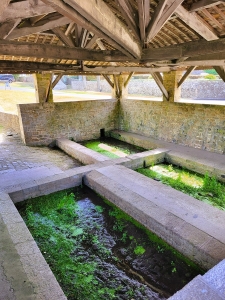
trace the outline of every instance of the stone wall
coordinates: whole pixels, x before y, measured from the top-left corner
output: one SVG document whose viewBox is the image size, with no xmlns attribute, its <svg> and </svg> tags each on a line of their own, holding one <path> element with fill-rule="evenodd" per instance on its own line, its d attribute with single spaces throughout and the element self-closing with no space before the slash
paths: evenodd
<svg viewBox="0 0 225 300">
<path fill-rule="evenodd" d="M 2 112 L 0 112 L 0 125 L 1 125 L 6 129 L 10 131 L 17 132 L 15 133 L 20 133 L 20 129 L 18 116 L 16 115 L 6 113 Z"/>
<path fill-rule="evenodd" d="M 181 98 L 200 99 L 225 99 L 225 83 L 221 80 L 217 80 L 191 79 L 184 82 L 181 87 Z M 162 93 L 158 87 L 154 80 L 132 79 L 128 85 L 128 93 L 131 95 L 135 94 L 138 95 L 151 96 L 158 97 L 162 97 Z M 86 81 L 86 91 L 98 91 L 97 86 L 97 81 Z M 72 88 L 76 90 L 84 91 L 84 85 L 82 81 L 72 81 Z M 111 88 L 105 80 L 101 80 L 101 91 L 104 92 L 111 93 Z"/>
<path fill-rule="evenodd" d="M 134 100 L 122 100 L 120 104 L 119 129 L 130 132 L 140 134 L 145 136 L 176 143 L 192 147 L 225 154 L 225 106 L 203 105 L 179 103 L 161 102 Z"/>
<path fill-rule="evenodd" d="M 47 103 L 41 104 L 37 103 L 33 104 L 22 104 L 18 105 L 18 111 L 21 127 L 22 128 L 21 133 L 23 141 L 28 145 L 47 145 L 54 141 L 55 139 L 64 137 L 67 138 L 72 138 L 76 141 L 86 140 L 100 137 L 100 129 L 104 128 L 106 131 L 114 129 L 118 105 L 116 100 L 93 100 L 91 101 L 68 102 L 58 103 Z"/>
</svg>

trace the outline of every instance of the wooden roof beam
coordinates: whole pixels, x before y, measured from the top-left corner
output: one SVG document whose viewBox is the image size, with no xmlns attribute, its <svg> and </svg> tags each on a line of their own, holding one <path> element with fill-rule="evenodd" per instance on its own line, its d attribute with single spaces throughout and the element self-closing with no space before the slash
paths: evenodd
<svg viewBox="0 0 225 300">
<path fill-rule="evenodd" d="M 218 5 L 225 2 L 225 0 L 224 1 L 212 0 L 201 0 L 192 4 L 190 10 L 188 11 L 192 12 L 197 11 L 203 8 L 208 8 L 213 6 Z"/>
<path fill-rule="evenodd" d="M 130 6 L 128 4 L 127 0 L 116 0 L 116 2 L 118 6 L 119 10 L 121 14 L 125 20 L 128 26 L 132 31 L 135 37 L 138 41 L 140 41 L 140 37 L 138 32 L 137 25 L 135 21 L 134 16 L 132 12 L 131 10 L 130 12 Z"/>
<path fill-rule="evenodd" d="M 173 60 L 182 58 L 191 57 L 202 56 L 204 60 L 204 55 L 211 54 L 215 54 L 219 55 L 220 53 L 224 52 L 225 46 L 225 38 L 221 38 L 221 39 L 210 41 L 201 40 L 193 42 L 184 43 L 178 46 L 177 45 L 160 48 L 145 49 L 143 50 L 142 61 L 154 61 Z"/>
<path fill-rule="evenodd" d="M 2 23 L 6 21 L 18 19 L 31 18 L 39 15 L 48 14 L 54 12 L 55 10 L 50 6 L 45 5 L 42 1 L 39 0 L 35 2 L 37 4 L 32 4 L 31 2 L 27 0 L 28 1 L 17 2 L 9 4 L 6 8 L 3 15 L 0 13 L 0 22 Z M 2 0 L 1 1 L 0 11 L 2 10 Z"/>
<path fill-rule="evenodd" d="M 155 37 L 160 30 L 163 26 L 169 19 L 171 16 L 181 4 L 184 0 L 177 0 L 173 1 L 169 0 L 160 0 L 160 1 L 157 7 L 147 29 L 146 36 L 146 38 L 148 42 Z"/>
<path fill-rule="evenodd" d="M 128 29 L 114 14 L 104 2 L 103 0 L 63 0 L 65 1 L 57 0 L 41 0 L 46 4 L 50 5 L 60 13 L 68 17 L 79 25 L 100 37 L 109 41 L 111 45 L 122 52 L 126 55 L 130 57 L 141 58 L 141 48 L 138 42 L 134 41 L 134 40 Z"/>
<path fill-rule="evenodd" d="M 209 28 L 203 21 L 195 12 L 191 13 L 186 10 L 183 6 L 179 6 L 176 11 L 175 14 L 185 23 L 189 26 L 201 36 L 207 40 L 209 41 L 212 40 L 218 39 L 218 37 L 217 35 L 212 28 Z"/>
<path fill-rule="evenodd" d="M 140 35 L 142 43 L 143 44 L 144 44 L 146 35 L 146 29 L 149 24 L 150 16 L 150 0 L 141 0 L 137 1 L 138 5 L 139 21 L 139 25 Z"/>
<path fill-rule="evenodd" d="M 21 19 L 14 19 L 16 20 L 11 20 L 3 23 L 3 24 L 0 25 L 0 39 L 6 39 L 18 24 L 20 23 Z"/>
<path fill-rule="evenodd" d="M 59 73 L 53 81 L 52 84 L 52 90 L 54 88 L 63 76 L 65 74 L 62 73 L 60 75 Z"/>
<path fill-rule="evenodd" d="M 0 16 L 4 13 L 9 4 L 10 0 L 1 0 L 0 12 Z"/>
<path fill-rule="evenodd" d="M 69 47 L 73 47 L 71 48 L 75 47 L 75 46 L 72 40 L 67 36 L 65 34 L 59 27 L 55 27 L 57 28 L 53 28 L 52 30 L 55 35 L 67 46 Z"/>
<path fill-rule="evenodd" d="M 36 33 L 40 33 L 44 31 L 48 30 L 61 26 L 65 25 L 69 23 L 70 23 L 70 19 L 69 19 L 66 17 L 61 17 L 58 19 L 47 22 L 43 25 L 28 27 L 17 28 L 12 31 L 8 36 L 7 39 L 15 39 L 20 37 L 25 36 Z"/>
<path fill-rule="evenodd" d="M 130 61 L 130 59 L 117 50 L 108 50 L 104 51 L 98 50 L 90 50 L 82 48 L 72 48 L 61 46 L 56 46 L 50 45 L 29 43 L 23 42 L 3 40 L 0 40 L 0 55 L 20 56 L 27 57 L 44 58 L 51 59 L 59 59 L 93 61 L 119 62 Z M 136 61 L 134 58 L 132 61 Z"/>
</svg>

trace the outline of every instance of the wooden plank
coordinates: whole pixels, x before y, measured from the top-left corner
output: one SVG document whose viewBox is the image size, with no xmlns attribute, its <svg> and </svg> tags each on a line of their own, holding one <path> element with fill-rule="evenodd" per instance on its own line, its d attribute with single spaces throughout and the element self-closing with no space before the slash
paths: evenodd
<svg viewBox="0 0 225 300">
<path fill-rule="evenodd" d="M 214 30 L 213 29 L 208 27 L 203 21 L 195 12 L 193 13 L 188 12 L 183 6 L 179 6 L 176 11 L 175 14 L 184 22 L 200 35 L 208 41 L 217 39 L 218 37 Z"/>
<path fill-rule="evenodd" d="M 115 90 L 117 98 L 120 98 L 120 94 L 121 95 L 118 81 L 118 77 L 115 75 L 113 75 L 114 85 L 114 87 L 116 91 Z"/>
<path fill-rule="evenodd" d="M 37 33 L 38 33 L 55 28 L 61 26 L 65 25 L 71 22 L 67 17 L 60 17 L 59 19 L 47 22 L 46 24 L 37 26 L 29 27 L 25 27 L 17 29 L 17 28 L 12 31 L 8 36 L 7 39 L 14 39 L 32 34 Z"/>
<path fill-rule="evenodd" d="M 112 88 L 114 88 L 114 84 L 111 80 L 108 75 L 102 74 L 102 75 L 106 80 Z"/>
<path fill-rule="evenodd" d="M 108 50 L 104 51 L 98 50 L 91 50 L 80 48 L 72 48 L 60 46 L 49 45 L 28 43 L 23 42 L 19 42 L 4 40 L 0 40 L 0 55 L 8 55 L 28 57 L 55 59 L 79 60 L 90 61 L 122 62 L 131 60 L 119 51 L 115 50 Z"/>
<path fill-rule="evenodd" d="M 225 1 L 211 0 L 201 0 L 192 4 L 190 10 L 188 11 L 192 12 L 197 11 L 203 8 L 207 8 L 220 4 Z"/>
<path fill-rule="evenodd" d="M 29 18 L 40 15 L 52 13 L 56 10 L 50 6 L 45 5 L 41 0 L 40 2 L 40 0 L 36 2 L 36 5 L 31 5 L 30 1 L 26 0 L 28 1 L 17 2 L 9 4 L 6 8 L 3 15 L 0 12 L 0 22 L 3 23 L 3 22 L 16 19 L 20 19 Z M 1 5 L 0 10 L 2 7 L 2 2 Z"/>
<path fill-rule="evenodd" d="M 169 95 L 163 84 L 163 80 L 161 75 L 159 74 L 161 73 L 152 72 L 151 74 L 156 83 L 160 89 L 167 100 L 169 100 Z"/>
<path fill-rule="evenodd" d="M 53 79 L 52 85 L 52 89 L 55 87 L 60 80 L 64 74 L 60 73 L 62 74 L 58 74 L 54 80 Z"/>
<path fill-rule="evenodd" d="M 219 75 L 224 82 L 225 82 L 225 66 L 213 66 L 213 67 Z"/>
<path fill-rule="evenodd" d="M 67 36 L 65 34 L 59 27 L 55 27 L 57 28 L 53 28 L 52 30 L 55 35 L 67 46 L 69 47 L 73 47 L 71 48 L 75 47 L 75 46 L 72 40 Z"/>
<path fill-rule="evenodd" d="M 152 27 L 148 33 L 147 31 L 147 41 L 149 41 L 154 38 L 163 26 L 169 19 L 171 16 L 181 4 L 184 0 L 176 0 L 171 3 L 171 1 L 169 1 L 168 0 L 167 5 L 163 10 L 163 12 L 157 22 L 152 25 Z M 150 23 L 151 25 L 151 22 Z"/>
<path fill-rule="evenodd" d="M 21 19 L 14 19 L 16 20 L 11 20 L 4 23 L 0 25 L 0 39 L 4 39 L 7 38 L 17 25 L 20 23 Z"/>
<path fill-rule="evenodd" d="M 190 74 L 196 67 L 197 66 L 191 66 L 193 67 L 189 67 L 178 83 L 178 87 L 180 87 L 185 80 L 187 79 Z"/>
<path fill-rule="evenodd" d="M 96 1 L 94 0 L 76 0 L 72 1 L 68 0 L 62 2 L 59 0 L 41 0 L 45 3 L 54 7 L 57 11 L 66 16 L 89 31 L 92 32 L 101 38 L 105 39 L 110 42 L 112 46 L 121 51 L 128 56 L 133 57 L 140 58 L 141 54 L 141 48 L 138 42 L 134 41 L 132 36 L 128 29 L 114 14 L 105 3 L 101 0 Z"/>
</svg>

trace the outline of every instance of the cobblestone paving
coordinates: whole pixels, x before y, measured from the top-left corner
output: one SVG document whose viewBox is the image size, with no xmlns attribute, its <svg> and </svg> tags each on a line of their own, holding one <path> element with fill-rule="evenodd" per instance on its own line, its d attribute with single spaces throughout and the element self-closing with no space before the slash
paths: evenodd
<svg viewBox="0 0 225 300">
<path fill-rule="evenodd" d="M 0 132 L 0 174 L 7 172 L 13 171 L 17 171 L 37 167 L 42 166 L 51 167 L 55 166 L 64 171 L 65 170 L 81 166 L 79 162 L 65 154 L 61 151 L 56 149 L 51 149 L 47 147 L 31 147 L 25 146 L 18 135 L 4 131 L 3 128 Z"/>
</svg>

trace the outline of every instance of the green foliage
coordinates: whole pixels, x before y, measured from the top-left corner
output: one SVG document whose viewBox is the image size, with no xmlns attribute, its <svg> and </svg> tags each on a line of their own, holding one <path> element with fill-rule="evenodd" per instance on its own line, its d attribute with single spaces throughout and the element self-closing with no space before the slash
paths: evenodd
<svg viewBox="0 0 225 300">
<path fill-rule="evenodd" d="M 74 299 L 78 300 L 89 299 L 97 300 L 104 299 L 115 299 L 115 294 L 116 290 L 106 287 L 100 282 L 95 279 L 95 273 L 98 265 L 92 259 L 83 261 L 80 257 L 72 254 L 75 250 L 80 248 L 82 244 L 90 242 L 90 236 L 79 223 L 77 216 L 77 211 L 78 207 L 73 195 L 70 190 L 55 193 L 50 195 L 36 198 L 35 201 L 27 199 L 25 208 L 23 203 L 18 205 L 21 207 L 21 214 L 46 260 L 64 291 L 68 299 Z M 97 246 L 102 257 L 108 257 L 110 251 L 99 242 L 98 237 L 94 235 L 92 239 Z M 99 206 L 96 210 L 101 210 Z"/>
<path fill-rule="evenodd" d="M 213 80 L 217 79 L 216 75 L 210 74 L 206 75 L 205 74 L 204 78 L 209 80 Z"/>
<path fill-rule="evenodd" d="M 137 255 L 141 255 L 145 253 L 146 250 L 141 246 L 136 246 L 135 250 L 134 248 L 134 253 Z"/>
</svg>

